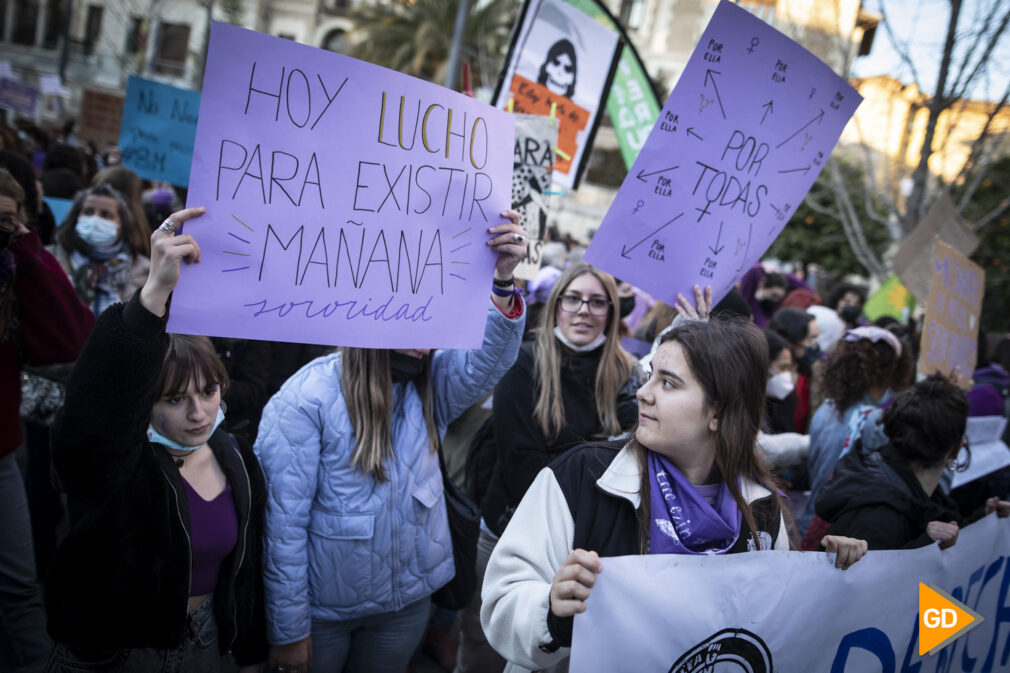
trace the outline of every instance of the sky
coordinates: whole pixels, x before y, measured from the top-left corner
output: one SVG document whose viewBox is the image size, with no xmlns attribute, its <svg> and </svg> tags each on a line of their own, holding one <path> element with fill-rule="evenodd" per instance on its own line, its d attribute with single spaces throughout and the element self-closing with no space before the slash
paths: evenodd
<svg viewBox="0 0 1010 673">
<path fill-rule="evenodd" d="M 950 14 L 950 0 L 863 0 L 863 9 L 880 14 L 882 4 L 898 40 L 910 50 L 921 88 L 932 95 L 935 86 Z M 855 59 L 854 74 L 859 77 L 889 74 L 907 84 L 914 82 L 912 69 L 902 62 L 884 26 L 879 25 L 870 56 Z M 969 90 L 969 97 L 978 100 L 1000 100 L 1010 78 L 1010 27 L 1004 33 L 992 59 L 987 75 L 977 77 L 974 85 Z M 995 4 L 1006 12 L 1007 0 L 964 0 L 958 28 L 958 49 L 954 54 L 962 54 L 978 33 L 979 17 L 984 16 Z"/>
</svg>

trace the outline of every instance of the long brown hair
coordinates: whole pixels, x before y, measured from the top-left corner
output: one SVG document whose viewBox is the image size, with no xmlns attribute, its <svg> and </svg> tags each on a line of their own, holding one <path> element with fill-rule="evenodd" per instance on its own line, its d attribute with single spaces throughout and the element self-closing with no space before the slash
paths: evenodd
<svg viewBox="0 0 1010 673">
<path fill-rule="evenodd" d="M 385 481 L 388 477 L 385 463 L 394 456 L 391 430 L 393 411 L 393 389 L 390 368 L 390 350 L 345 347 L 340 350 L 342 392 L 355 437 L 355 447 L 352 464 L 378 481 Z M 434 415 L 434 397 L 430 379 L 431 358 L 429 354 L 424 356 L 425 364 L 422 373 L 414 382 L 422 403 L 422 409 L 431 452 L 438 451 L 439 437 Z"/>
<path fill-rule="evenodd" d="M 682 347 L 686 362 L 704 391 L 706 408 L 718 419 L 714 465 L 736 501 L 754 540 L 755 548 L 760 549 L 757 525 L 750 505 L 743 496 L 740 486 L 740 478 L 745 478 L 768 489 L 778 501 L 780 511 L 788 518 L 788 510 L 781 499 L 775 478 L 757 453 L 756 440 L 765 409 L 765 393 L 769 364 L 767 343 L 762 332 L 751 324 L 741 320 L 713 319 L 708 322 L 689 321 L 669 331 L 660 338 L 660 345 L 674 341 Z M 642 475 L 640 489 L 641 505 L 639 509 L 640 538 L 643 552 L 647 552 L 651 516 L 647 462 L 647 447 L 640 444 L 632 433 L 630 445 L 638 460 Z"/>
<path fill-rule="evenodd" d="M 616 283 L 612 276 L 580 261 L 563 272 L 554 286 L 542 312 L 541 327 L 536 339 L 535 381 L 539 391 L 534 410 L 534 417 L 544 437 L 550 439 L 556 438 L 566 423 L 561 390 L 561 346 L 554 334 L 560 297 L 577 277 L 588 273 L 596 277 L 602 285 L 611 304 L 604 332 L 606 338 L 596 374 L 594 393 L 597 415 L 604 433 L 615 436 L 621 432 L 617 411 L 617 395 L 636 365 L 630 355 L 620 346 L 619 329 L 620 320 L 616 313 L 619 302 Z"/>
</svg>

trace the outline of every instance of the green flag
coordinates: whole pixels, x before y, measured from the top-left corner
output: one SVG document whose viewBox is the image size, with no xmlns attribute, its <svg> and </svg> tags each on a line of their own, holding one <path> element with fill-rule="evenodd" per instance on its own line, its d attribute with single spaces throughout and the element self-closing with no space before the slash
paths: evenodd
<svg viewBox="0 0 1010 673">
<path fill-rule="evenodd" d="M 566 0 L 572 5 L 609 28 L 620 32 L 623 38 L 623 47 L 606 104 L 607 111 L 615 130 L 624 163 L 629 170 L 658 118 L 661 107 L 650 80 L 636 51 L 619 23 L 608 10 L 595 0 Z"/>
<path fill-rule="evenodd" d="M 902 284 L 897 275 L 892 274 L 887 280 L 874 294 L 869 297 L 864 306 L 863 313 L 869 320 L 874 321 L 882 316 L 889 316 L 904 322 L 915 308 L 916 302 L 906 287 Z"/>
</svg>

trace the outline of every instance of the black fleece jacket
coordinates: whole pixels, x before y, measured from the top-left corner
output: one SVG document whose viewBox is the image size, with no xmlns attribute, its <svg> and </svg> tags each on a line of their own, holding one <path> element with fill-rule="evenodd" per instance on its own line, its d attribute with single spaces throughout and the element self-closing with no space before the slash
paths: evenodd
<svg viewBox="0 0 1010 673">
<path fill-rule="evenodd" d="M 890 444 L 880 450 L 864 453 L 856 451 L 846 454 L 838 463 L 831 479 L 819 492 L 815 505 L 817 515 L 831 524 L 825 534 L 847 536 L 866 540 L 871 550 L 916 548 L 926 546 L 933 542 L 926 533 L 928 522 L 936 520 L 964 525 L 955 502 L 937 487 L 931 495 L 926 494 L 911 468 Z"/>
<path fill-rule="evenodd" d="M 497 452 L 496 466 L 481 505 L 484 520 L 492 531 L 499 535 L 503 532 L 512 514 L 540 470 L 571 447 L 585 442 L 606 439 L 596 411 L 595 389 L 598 367 L 603 350 L 602 346 L 588 353 L 576 353 L 562 347 L 560 393 L 565 414 L 565 424 L 555 438 L 544 437 L 534 416 L 534 409 L 539 392 L 535 377 L 536 361 L 535 341 L 522 344 L 516 362 L 495 387 L 493 401 L 494 440 Z M 635 395 L 638 381 L 634 372 L 619 392 L 615 401 L 620 427 L 628 430 L 637 421 L 638 407 Z"/>
<path fill-rule="evenodd" d="M 158 377 L 168 345 L 164 318 L 155 317 L 134 296 L 129 303 L 113 305 L 101 315 L 68 381 L 65 405 L 52 428 L 53 479 L 68 497 L 71 531 L 57 551 L 47 586 L 46 603 L 49 633 L 56 642 L 85 651 L 126 648 L 175 648 L 185 633 L 191 574 L 190 523 L 187 497 L 182 477 L 170 456 L 146 437 Z M 234 437 L 218 429 L 209 443 L 232 489 L 240 529 L 235 548 L 223 562 L 213 599 L 222 653 L 231 650 L 240 665 L 260 663 L 267 655 L 261 560 L 265 483 L 252 449 L 240 445 Z"/>
</svg>

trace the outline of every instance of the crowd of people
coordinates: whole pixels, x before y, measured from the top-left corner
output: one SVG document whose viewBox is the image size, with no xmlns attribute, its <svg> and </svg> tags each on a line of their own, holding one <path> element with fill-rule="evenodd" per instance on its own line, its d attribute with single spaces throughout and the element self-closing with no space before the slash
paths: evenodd
<svg viewBox="0 0 1010 673">
<path fill-rule="evenodd" d="M 470 350 L 334 348 L 165 333 L 172 293 L 187 266 L 201 262 L 200 240 L 176 229 L 206 211 L 178 189 L 143 181 L 110 154 L 80 148 L 69 126 L 58 141 L 36 129 L 0 129 L 0 656 L 10 671 L 329 671 L 403 673 L 419 647 L 428 648 L 443 670 L 464 672 L 566 670 L 574 616 L 592 607 L 588 600 L 607 556 L 638 554 L 730 554 L 795 549 L 829 552 L 840 572 L 874 550 L 955 545 L 961 527 L 986 514 L 1010 515 L 1010 471 L 1000 470 L 952 491 L 950 474 L 965 463 L 967 417 L 1005 415 L 1010 407 L 1010 338 L 980 338 L 975 386 L 966 393 L 941 373 L 917 377 L 918 324 L 865 317 L 866 288 L 838 282 L 822 296 L 801 278 L 757 265 L 716 304 L 708 287 L 668 305 L 582 261 L 578 242 L 552 231 L 536 281 L 517 281 L 513 271 L 527 253 L 528 237 L 511 209 L 487 222 L 487 244 L 496 256 L 482 347 Z M 460 492 L 480 515 L 474 529 L 475 557 L 463 568 L 447 499 Z M 72 201 L 58 223 L 47 198 Z"/>
</svg>

